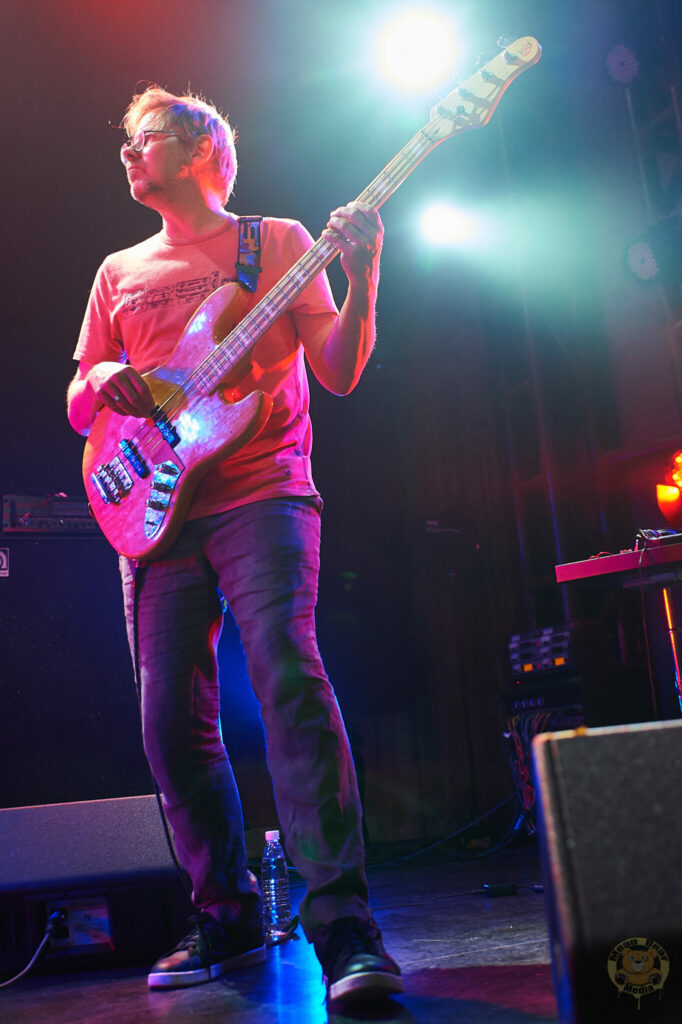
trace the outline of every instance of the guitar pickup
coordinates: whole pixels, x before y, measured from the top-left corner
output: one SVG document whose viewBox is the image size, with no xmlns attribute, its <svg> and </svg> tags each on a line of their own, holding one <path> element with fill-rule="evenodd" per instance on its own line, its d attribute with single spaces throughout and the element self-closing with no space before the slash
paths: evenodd
<svg viewBox="0 0 682 1024">
<path fill-rule="evenodd" d="M 165 414 L 157 405 L 152 412 L 151 417 L 164 439 L 171 447 L 175 447 L 180 442 L 180 437 L 173 425 L 169 421 Z"/>
<path fill-rule="evenodd" d="M 137 476 L 143 478 L 148 476 L 150 471 L 140 452 L 138 447 L 133 441 L 124 438 L 120 442 L 120 447 L 123 455 Z"/>
</svg>

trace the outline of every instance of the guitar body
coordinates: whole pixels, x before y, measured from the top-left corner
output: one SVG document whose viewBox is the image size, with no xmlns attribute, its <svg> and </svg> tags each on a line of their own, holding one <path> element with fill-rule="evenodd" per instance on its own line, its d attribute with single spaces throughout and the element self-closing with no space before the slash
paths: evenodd
<svg viewBox="0 0 682 1024">
<path fill-rule="evenodd" d="M 114 548 L 130 558 L 150 560 L 160 556 L 177 537 L 199 481 L 211 466 L 247 444 L 262 429 L 271 411 L 272 399 L 262 391 L 254 391 L 238 402 L 229 402 L 220 391 L 226 380 L 213 381 L 201 376 L 201 367 L 215 355 L 216 348 L 245 313 L 251 297 L 237 284 L 227 284 L 212 293 L 192 316 L 167 363 L 143 375 L 162 414 L 145 419 L 118 415 L 107 407 L 99 412 L 88 437 L 83 458 L 83 476 L 87 495 L 97 522 Z M 245 366 L 233 367 L 230 376 L 242 375 Z"/>
</svg>

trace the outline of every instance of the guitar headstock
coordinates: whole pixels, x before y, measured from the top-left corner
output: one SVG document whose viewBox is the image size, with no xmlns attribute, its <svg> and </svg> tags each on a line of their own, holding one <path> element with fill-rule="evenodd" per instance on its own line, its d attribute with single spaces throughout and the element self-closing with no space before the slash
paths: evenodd
<svg viewBox="0 0 682 1024">
<path fill-rule="evenodd" d="M 432 109 L 429 126 L 429 136 L 436 136 L 439 141 L 465 130 L 487 124 L 490 119 L 503 93 L 512 81 L 524 71 L 539 61 L 541 54 L 541 47 L 533 37 L 521 37 L 506 47 L 473 75 L 454 89 Z"/>
</svg>

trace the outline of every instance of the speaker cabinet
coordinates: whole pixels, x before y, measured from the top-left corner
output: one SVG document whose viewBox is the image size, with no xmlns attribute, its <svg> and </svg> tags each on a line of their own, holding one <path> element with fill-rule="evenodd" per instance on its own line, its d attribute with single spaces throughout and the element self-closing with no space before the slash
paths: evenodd
<svg viewBox="0 0 682 1024">
<path fill-rule="evenodd" d="M 153 785 L 142 747 L 137 698 L 125 630 L 117 555 L 101 536 L 27 536 L 0 533 L 0 624 L 3 732 L 0 748 L 0 808 L 124 797 L 149 792 Z M 223 718 L 223 732 L 242 795 L 248 827 L 269 828 L 276 817 L 263 746 L 263 729 L 257 702 L 251 691 L 236 626 L 228 615 L 225 622 L 219 650 L 224 707 L 230 710 Z"/>
<path fill-rule="evenodd" d="M 192 908 L 171 856 L 154 795 L 125 798 L 0 809 L 0 957 L 4 976 L 25 965 L 39 944 L 50 912 L 59 908 L 65 916 L 64 926 L 51 938 L 40 964 L 46 968 L 152 962 L 176 941 Z"/>
<path fill-rule="evenodd" d="M 533 755 L 539 805 L 539 828 L 555 988 L 561 1024 L 605 1024 L 612 1021 L 680 1021 L 682 1012 L 682 721 L 543 734 L 534 740 Z"/>
<path fill-rule="evenodd" d="M 141 744 L 138 708 L 125 632 L 117 555 L 102 537 L 25 536 L 0 533 L 1 564 L 0 587 L 0 625 L 3 714 L 3 738 L 0 747 L 0 803 L 2 807 L 115 797 L 149 792 L 151 783 Z"/>
</svg>

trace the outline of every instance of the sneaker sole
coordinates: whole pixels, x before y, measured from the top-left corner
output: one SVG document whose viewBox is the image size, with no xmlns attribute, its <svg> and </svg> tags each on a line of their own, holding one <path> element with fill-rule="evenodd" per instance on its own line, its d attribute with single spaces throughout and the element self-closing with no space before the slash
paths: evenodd
<svg viewBox="0 0 682 1024">
<path fill-rule="evenodd" d="M 264 945 L 236 956 L 206 968 L 190 971 L 164 972 L 150 972 L 147 979 L 148 987 L 153 989 L 158 988 L 182 988 L 206 983 L 220 976 L 225 973 L 265 962 L 267 958 L 267 951 Z"/>
<path fill-rule="evenodd" d="M 400 993 L 404 991 L 403 981 L 400 976 L 383 972 L 363 972 L 349 975 L 332 984 L 329 989 L 329 1000 L 359 1001 L 385 998 L 391 995 Z"/>
</svg>

